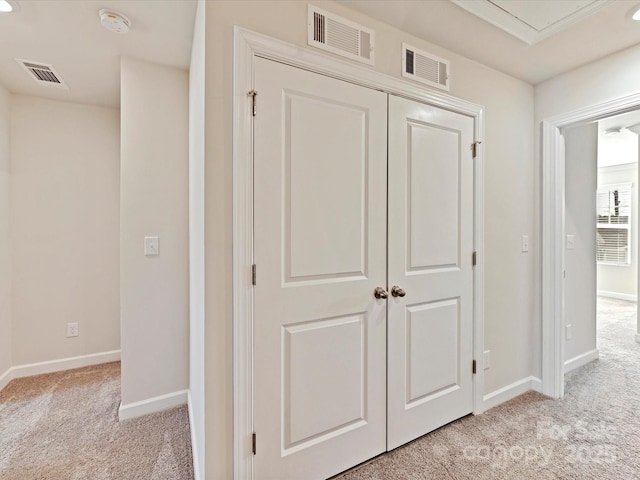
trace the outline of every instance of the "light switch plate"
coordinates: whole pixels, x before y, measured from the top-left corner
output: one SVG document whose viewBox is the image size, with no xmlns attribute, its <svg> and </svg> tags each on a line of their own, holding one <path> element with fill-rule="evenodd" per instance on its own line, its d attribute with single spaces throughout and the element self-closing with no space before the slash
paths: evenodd
<svg viewBox="0 0 640 480">
<path fill-rule="evenodd" d="M 525 253 L 529 252 L 529 236 L 527 235 L 523 235 L 522 237 L 521 244 L 522 252 Z"/>
<path fill-rule="evenodd" d="M 575 235 L 567 235 L 566 238 L 566 248 L 569 250 L 571 250 L 575 248 Z"/>
<path fill-rule="evenodd" d="M 144 256 L 159 256 L 159 237 L 144 237 Z"/>
</svg>

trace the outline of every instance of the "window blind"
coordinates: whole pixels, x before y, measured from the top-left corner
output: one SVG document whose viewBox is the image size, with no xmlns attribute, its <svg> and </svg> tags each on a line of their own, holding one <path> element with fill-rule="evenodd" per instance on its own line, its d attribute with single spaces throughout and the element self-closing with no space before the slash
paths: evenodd
<svg viewBox="0 0 640 480">
<path fill-rule="evenodd" d="M 597 223 L 596 258 L 597 262 L 618 265 L 626 265 L 630 264 L 629 247 L 629 224 L 631 213 L 631 184 L 601 186 L 598 190 L 596 200 L 597 210 Z"/>
</svg>

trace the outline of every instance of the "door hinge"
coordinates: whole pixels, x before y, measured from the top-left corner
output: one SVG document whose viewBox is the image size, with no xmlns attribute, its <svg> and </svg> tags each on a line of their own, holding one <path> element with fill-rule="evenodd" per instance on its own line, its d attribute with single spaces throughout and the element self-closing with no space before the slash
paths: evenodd
<svg viewBox="0 0 640 480">
<path fill-rule="evenodd" d="M 472 254 L 472 266 L 476 266 L 477 262 L 477 253 L 475 250 Z"/>
<path fill-rule="evenodd" d="M 481 141 L 476 141 L 471 144 L 472 154 L 472 158 L 476 158 L 477 154 L 477 149 L 478 145 L 482 143 Z"/>
<path fill-rule="evenodd" d="M 256 276 L 257 278 L 256 269 L 256 264 L 253 264 L 252 267 L 252 285 L 256 286 Z"/>
<path fill-rule="evenodd" d="M 476 374 L 476 360 L 473 360 L 472 365 L 472 373 L 475 374 Z"/>
<path fill-rule="evenodd" d="M 255 431 L 252 435 L 252 452 L 254 456 L 256 453 L 256 434 Z"/>
<path fill-rule="evenodd" d="M 257 111 L 257 91 L 253 90 L 252 89 L 249 93 L 248 91 L 248 96 L 252 98 L 252 115 L 256 117 Z"/>
</svg>

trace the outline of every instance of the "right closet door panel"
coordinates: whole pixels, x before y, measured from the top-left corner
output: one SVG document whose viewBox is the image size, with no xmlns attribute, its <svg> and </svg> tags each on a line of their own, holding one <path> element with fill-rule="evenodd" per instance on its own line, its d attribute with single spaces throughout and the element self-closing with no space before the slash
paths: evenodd
<svg viewBox="0 0 640 480">
<path fill-rule="evenodd" d="M 391 95 L 389 99 L 388 176 L 388 285 L 391 294 L 388 301 L 388 336 L 387 449 L 392 449 L 472 412 L 473 298 L 472 256 L 473 250 L 473 161 L 471 147 L 474 137 L 474 120 L 470 117 Z"/>
</svg>

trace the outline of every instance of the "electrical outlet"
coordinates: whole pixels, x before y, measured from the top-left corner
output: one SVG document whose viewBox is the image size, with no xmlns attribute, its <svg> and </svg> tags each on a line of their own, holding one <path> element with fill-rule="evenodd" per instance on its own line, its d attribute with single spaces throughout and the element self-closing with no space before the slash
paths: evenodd
<svg viewBox="0 0 640 480">
<path fill-rule="evenodd" d="M 490 368 L 491 360 L 491 352 L 490 350 L 486 350 L 485 352 L 484 350 L 484 357 L 483 362 L 484 360 L 484 368 L 485 370 Z"/>
<path fill-rule="evenodd" d="M 79 327 L 78 323 L 68 323 L 67 326 L 67 337 L 75 337 L 79 336 Z"/>
<path fill-rule="evenodd" d="M 565 330 L 565 336 L 566 340 L 571 340 L 572 338 L 572 325 L 568 324 L 570 325 L 566 325 Z"/>
</svg>

